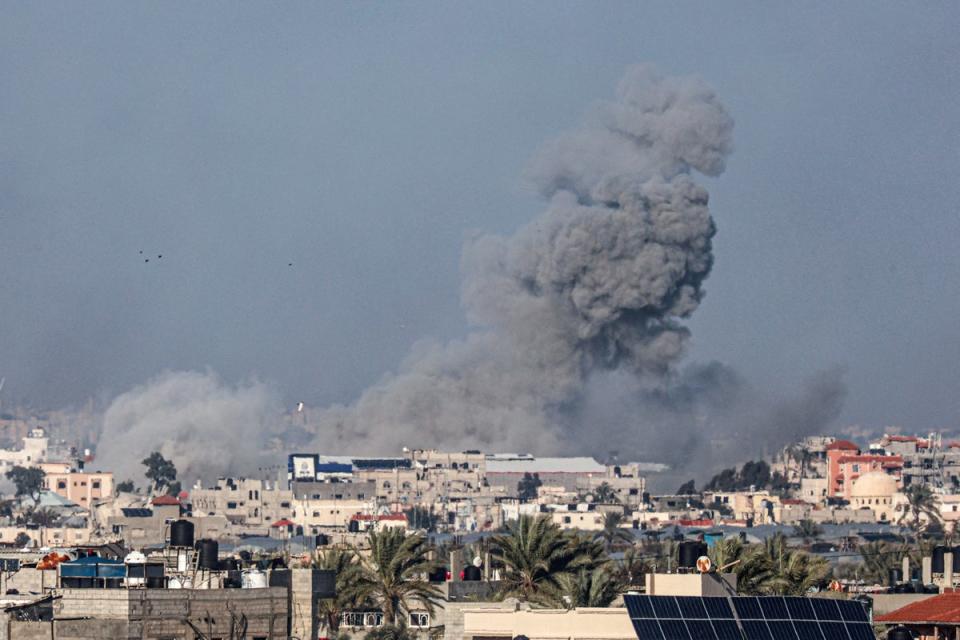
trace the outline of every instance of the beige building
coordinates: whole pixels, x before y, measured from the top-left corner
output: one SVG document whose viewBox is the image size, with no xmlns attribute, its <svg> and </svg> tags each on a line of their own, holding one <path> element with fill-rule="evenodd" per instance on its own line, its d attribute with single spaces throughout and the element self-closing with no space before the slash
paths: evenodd
<svg viewBox="0 0 960 640">
<path fill-rule="evenodd" d="M 113 472 L 90 472 L 74 471 L 70 468 L 63 472 L 62 463 L 47 463 L 40 466 L 46 472 L 43 481 L 43 488 L 51 491 L 85 508 L 89 508 L 95 502 L 113 496 L 114 488 Z"/>
<path fill-rule="evenodd" d="M 873 514 L 873 521 L 889 521 L 894 519 L 894 497 L 899 491 L 899 484 L 897 478 L 881 471 L 874 471 L 862 475 L 854 480 L 850 489 L 850 506 L 854 509 L 869 509 Z"/>
<path fill-rule="evenodd" d="M 779 496 L 771 495 L 768 491 L 736 491 L 732 492 L 705 492 L 703 501 L 708 508 L 721 505 L 733 511 L 733 518 L 739 520 L 753 519 L 754 524 L 773 524 L 776 520 L 776 511 L 782 507 Z"/>
<path fill-rule="evenodd" d="M 43 428 L 34 428 L 22 440 L 22 445 L 20 449 L 11 450 L 5 449 L 0 449 L 0 474 L 5 473 L 16 466 L 25 467 L 33 467 L 46 460 L 49 441 Z"/>
<path fill-rule="evenodd" d="M 462 637 L 466 640 L 485 640 L 502 639 L 507 640 L 523 635 L 532 640 L 636 640 L 637 636 L 626 609 L 622 608 L 581 608 L 570 610 L 538 609 L 506 610 L 499 608 L 484 608 L 480 604 L 476 608 L 463 610 L 464 629 Z"/>
<path fill-rule="evenodd" d="M 302 527 L 304 534 L 315 534 L 326 528 L 346 528 L 353 517 L 359 514 L 374 514 L 376 510 L 376 501 L 372 499 L 363 501 L 351 500 L 314 500 L 297 500 L 293 502 L 290 518 L 297 526 Z"/>
<path fill-rule="evenodd" d="M 293 511 L 293 495 L 291 491 L 278 487 L 276 482 L 244 478 L 219 478 L 215 486 L 208 488 L 194 488 L 189 495 L 193 515 L 199 517 L 223 516 L 234 526 L 257 530 L 261 533 L 266 533 L 272 523 L 284 518 L 291 518 Z"/>
</svg>

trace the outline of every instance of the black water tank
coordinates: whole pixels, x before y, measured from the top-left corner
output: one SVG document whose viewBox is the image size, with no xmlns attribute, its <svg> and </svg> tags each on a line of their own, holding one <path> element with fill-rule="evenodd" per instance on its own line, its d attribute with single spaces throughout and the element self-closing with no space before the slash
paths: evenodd
<svg viewBox="0 0 960 640">
<path fill-rule="evenodd" d="M 438 566 L 432 571 L 428 574 L 428 578 L 429 582 L 434 583 L 441 583 L 446 582 L 447 568 L 444 566 Z"/>
<path fill-rule="evenodd" d="M 678 562 L 680 567 L 686 567 L 695 568 L 697 560 L 699 557 L 707 554 L 707 547 L 706 543 L 697 541 L 684 541 L 679 544 L 679 557 Z"/>
<path fill-rule="evenodd" d="M 888 585 L 892 587 L 902 582 L 902 573 L 901 569 L 897 568 L 890 568 L 888 571 Z"/>
<path fill-rule="evenodd" d="M 240 571 L 240 563 L 238 559 L 230 557 L 232 558 L 225 558 L 219 562 L 219 570 L 224 571 Z"/>
<path fill-rule="evenodd" d="M 170 531 L 170 547 L 179 547 L 192 548 L 194 545 L 194 527 L 193 523 L 187 520 L 176 520 L 171 524 Z"/>
<path fill-rule="evenodd" d="M 228 570 L 227 574 L 224 578 L 223 583 L 223 588 L 242 588 L 242 578 L 240 570 Z"/>
<path fill-rule="evenodd" d="M 889 630 L 886 636 L 887 640 L 913 640 L 914 636 L 906 627 L 898 626 Z"/>
<path fill-rule="evenodd" d="M 330 544 L 330 539 L 328 535 L 320 533 L 322 534 L 317 534 L 316 539 L 315 545 L 318 547 L 322 547 L 326 546 Z"/>
<path fill-rule="evenodd" d="M 219 547 L 217 541 L 209 539 L 201 539 L 196 542 L 196 547 L 198 555 L 198 567 L 202 569 L 211 570 L 217 570 L 219 565 L 218 558 Z"/>
<path fill-rule="evenodd" d="M 932 556 L 932 573 L 944 573 L 944 562 L 945 554 L 948 548 L 946 546 L 938 545 L 933 549 Z"/>
<path fill-rule="evenodd" d="M 482 581 L 482 573 L 481 569 L 477 567 L 472 565 L 468 565 L 464 570 L 464 574 L 463 581 Z"/>
<path fill-rule="evenodd" d="M 241 550 L 238 554 L 240 558 L 241 562 L 248 563 L 252 561 L 252 554 L 247 550 Z"/>
</svg>

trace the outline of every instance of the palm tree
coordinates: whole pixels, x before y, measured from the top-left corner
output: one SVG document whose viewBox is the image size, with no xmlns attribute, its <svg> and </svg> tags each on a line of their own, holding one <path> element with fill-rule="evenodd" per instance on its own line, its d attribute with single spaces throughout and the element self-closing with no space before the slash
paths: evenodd
<svg viewBox="0 0 960 640">
<path fill-rule="evenodd" d="M 593 502 L 603 504 L 611 504 L 620 503 L 612 486 L 608 483 L 604 481 L 592 492 Z"/>
<path fill-rule="evenodd" d="M 770 580 L 774 577 L 774 573 L 771 561 L 762 551 L 759 545 L 753 546 L 745 545 L 737 536 L 718 541 L 709 549 L 708 554 L 713 564 L 718 570 L 731 571 L 737 575 L 737 590 L 741 593 L 747 595 L 757 595 L 765 593 Z"/>
<path fill-rule="evenodd" d="M 434 566 L 428 557 L 430 550 L 425 537 L 421 534 L 406 535 L 402 529 L 387 528 L 381 531 L 372 530 L 368 533 L 369 555 L 360 561 L 360 570 L 347 587 L 345 595 L 358 601 L 371 601 L 383 611 L 384 619 L 396 626 L 402 615 L 409 612 L 411 604 L 416 603 L 423 607 L 432 615 L 441 600 L 441 590 L 424 579 Z"/>
<path fill-rule="evenodd" d="M 604 514 L 603 529 L 598 532 L 596 537 L 603 540 L 608 550 L 612 548 L 619 542 L 632 543 L 634 538 L 630 531 L 621 527 L 625 520 L 625 515 L 621 512 L 608 512 Z"/>
<path fill-rule="evenodd" d="M 374 630 L 369 632 L 364 636 L 364 640 L 417 640 L 418 634 L 403 624 L 397 625 L 390 624 L 382 626 Z"/>
<path fill-rule="evenodd" d="M 607 565 L 602 565 L 591 570 L 585 567 L 574 573 L 564 573 L 560 578 L 560 590 L 554 606 L 570 609 L 578 607 L 586 607 L 607 608 L 624 591 L 625 585 L 620 579 L 618 573 Z"/>
<path fill-rule="evenodd" d="M 649 561 L 643 556 L 643 552 L 641 548 L 632 546 L 624 552 L 624 557 L 617 562 L 616 568 L 618 581 L 623 585 L 625 589 L 642 586 L 644 583 L 644 576 L 652 571 L 652 567 Z"/>
<path fill-rule="evenodd" d="M 891 544 L 881 541 L 860 545 L 859 549 L 862 559 L 859 573 L 861 578 L 868 582 L 885 585 L 889 583 L 889 571 L 894 568 L 898 569 L 902 567 L 903 558 L 911 555 L 911 546 L 905 543 Z"/>
<path fill-rule="evenodd" d="M 940 515 L 938 509 L 938 499 L 927 484 L 913 484 L 904 491 L 907 501 L 906 509 L 898 521 L 898 525 L 909 519 L 908 526 L 914 531 L 918 533 L 925 528 L 922 521 L 922 516 L 926 516 L 929 522 L 940 522 Z"/>
<path fill-rule="evenodd" d="M 313 568 L 335 571 L 336 589 L 337 595 L 333 598 L 320 600 L 318 608 L 320 616 L 326 629 L 334 635 L 338 632 L 343 612 L 350 609 L 355 608 L 362 604 L 356 598 L 352 588 L 360 575 L 361 569 L 358 556 L 350 550 L 335 548 L 330 548 L 317 553 L 312 562 Z"/>
<path fill-rule="evenodd" d="M 766 539 L 764 543 L 751 549 L 744 561 L 747 566 L 754 565 L 757 571 L 767 573 L 768 577 L 757 585 L 761 593 L 781 595 L 803 595 L 812 587 L 822 585 L 830 574 L 829 563 L 820 556 L 789 548 L 785 536 L 780 532 Z"/>
<path fill-rule="evenodd" d="M 793 534 L 794 536 L 804 538 L 805 540 L 814 539 L 820 536 L 823 532 L 822 528 L 817 525 L 813 520 L 807 519 L 802 519 L 794 527 Z"/>
<path fill-rule="evenodd" d="M 585 564 L 582 553 L 592 557 L 596 549 L 588 548 L 582 538 L 573 543 L 548 517 L 524 515 L 507 525 L 507 533 L 493 537 L 491 541 L 491 557 L 494 564 L 501 571 L 501 585 L 499 593 L 501 597 L 514 597 L 531 602 L 543 604 L 553 601 L 561 589 L 560 575 Z"/>
</svg>

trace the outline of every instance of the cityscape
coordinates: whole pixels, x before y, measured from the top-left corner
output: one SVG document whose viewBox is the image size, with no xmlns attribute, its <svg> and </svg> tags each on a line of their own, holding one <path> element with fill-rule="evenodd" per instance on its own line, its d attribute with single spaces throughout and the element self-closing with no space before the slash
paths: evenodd
<svg viewBox="0 0 960 640">
<path fill-rule="evenodd" d="M 3 4 L 0 35 L 0 640 L 960 640 L 960 296 L 960 215 L 960 5 L 952 3 L 777 3 L 417 2 Z"/>
</svg>

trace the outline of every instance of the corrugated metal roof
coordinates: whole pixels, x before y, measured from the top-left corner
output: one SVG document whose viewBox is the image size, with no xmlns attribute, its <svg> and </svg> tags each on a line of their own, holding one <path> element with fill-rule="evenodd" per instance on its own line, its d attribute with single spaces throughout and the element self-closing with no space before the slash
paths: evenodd
<svg viewBox="0 0 960 640">
<path fill-rule="evenodd" d="M 571 457 L 567 458 L 546 458 L 512 459 L 508 460 L 488 458 L 486 462 L 487 473 L 594 473 L 601 474 L 606 472 L 606 467 L 590 457 Z"/>
</svg>

